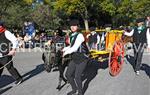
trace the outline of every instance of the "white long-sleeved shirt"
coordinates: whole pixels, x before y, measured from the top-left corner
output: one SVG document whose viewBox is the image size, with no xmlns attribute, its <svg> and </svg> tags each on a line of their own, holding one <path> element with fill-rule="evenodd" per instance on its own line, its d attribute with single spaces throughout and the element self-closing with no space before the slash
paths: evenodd
<svg viewBox="0 0 150 95">
<path fill-rule="evenodd" d="M 64 52 L 63 55 L 64 56 L 68 54 L 70 54 L 77 51 L 80 46 L 82 43 L 83 41 L 84 43 L 84 39 L 85 40 L 83 35 L 80 33 L 79 33 L 76 38 L 75 42 L 71 48 L 71 46 L 65 47 L 62 51 Z M 74 33 L 73 32 L 73 34 L 74 34 Z"/>
<path fill-rule="evenodd" d="M 150 48 L 150 28 L 148 28 L 147 31 L 146 36 L 147 34 L 147 40 L 148 48 Z"/>
<path fill-rule="evenodd" d="M 14 34 L 11 33 L 11 32 L 7 30 L 3 33 L 5 33 L 5 37 L 12 43 L 12 48 L 15 49 L 18 47 L 18 41 L 16 37 L 15 38 Z"/>
<path fill-rule="evenodd" d="M 146 22 L 146 26 L 149 27 L 150 23 L 150 20 L 147 20 Z"/>
<path fill-rule="evenodd" d="M 150 36 L 149 27 L 146 32 L 147 41 L 148 47 L 149 49 L 150 47 Z M 131 32 L 126 32 L 125 30 L 124 34 L 128 36 L 132 36 L 134 32 L 134 28 Z"/>
<path fill-rule="evenodd" d="M 97 43 L 95 44 L 99 44 L 100 40 L 100 36 L 98 34 L 97 37 Z"/>
</svg>

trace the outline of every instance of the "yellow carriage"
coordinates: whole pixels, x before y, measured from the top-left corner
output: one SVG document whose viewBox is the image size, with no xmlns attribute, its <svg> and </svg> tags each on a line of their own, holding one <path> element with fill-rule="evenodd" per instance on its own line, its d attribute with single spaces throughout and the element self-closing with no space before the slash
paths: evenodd
<svg viewBox="0 0 150 95">
<path fill-rule="evenodd" d="M 110 75 L 115 76 L 119 74 L 122 69 L 122 66 L 124 62 L 124 55 L 125 51 L 124 44 L 128 41 L 126 40 L 127 38 L 123 36 L 123 30 L 111 30 L 110 32 L 106 32 L 105 45 L 105 50 L 91 50 L 90 52 L 91 58 L 98 60 L 100 62 L 104 62 L 102 61 L 108 60 L 109 71 Z M 105 55 L 107 56 L 102 56 Z"/>
</svg>

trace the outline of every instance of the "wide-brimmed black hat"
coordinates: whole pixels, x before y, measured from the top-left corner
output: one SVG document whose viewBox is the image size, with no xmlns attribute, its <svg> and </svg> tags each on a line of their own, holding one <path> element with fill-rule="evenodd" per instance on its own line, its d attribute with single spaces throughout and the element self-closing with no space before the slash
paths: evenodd
<svg viewBox="0 0 150 95">
<path fill-rule="evenodd" d="M 136 23 L 144 22 L 146 20 L 143 18 L 138 18 L 136 21 Z"/>
<path fill-rule="evenodd" d="M 69 24 L 71 25 L 69 26 L 76 26 L 77 25 L 78 27 L 79 23 L 79 20 L 75 19 L 74 19 L 72 20 L 71 20 Z"/>
</svg>

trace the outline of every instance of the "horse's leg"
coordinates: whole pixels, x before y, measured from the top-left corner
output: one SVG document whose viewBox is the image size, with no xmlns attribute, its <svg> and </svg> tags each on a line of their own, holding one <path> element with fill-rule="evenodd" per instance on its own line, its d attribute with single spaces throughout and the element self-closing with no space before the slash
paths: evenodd
<svg viewBox="0 0 150 95">
<path fill-rule="evenodd" d="M 50 64 L 49 66 L 49 60 L 48 62 L 49 59 L 48 54 L 44 52 L 42 55 L 42 59 L 44 63 L 44 67 L 47 72 L 50 72 L 52 67 L 51 66 Z"/>
<path fill-rule="evenodd" d="M 56 89 L 60 90 L 67 82 L 67 80 L 64 76 L 64 72 L 67 65 L 65 64 L 59 64 L 58 68 L 59 72 L 59 81 L 58 85 Z M 62 81 L 66 82 L 65 83 L 64 85 L 61 85 Z"/>
<path fill-rule="evenodd" d="M 60 90 L 61 88 L 62 79 L 64 82 L 65 80 L 65 79 L 63 75 L 64 69 L 63 70 L 63 65 L 59 64 L 58 68 L 59 72 L 59 80 L 58 85 L 56 89 Z"/>
<path fill-rule="evenodd" d="M 66 64 L 62 64 L 64 65 L 61 65 L 60 72 L 60 76 L 65 83 L 67 83 L 67 80 L 64 76 L 64 72 L 67 65 Z"/>
</svg>

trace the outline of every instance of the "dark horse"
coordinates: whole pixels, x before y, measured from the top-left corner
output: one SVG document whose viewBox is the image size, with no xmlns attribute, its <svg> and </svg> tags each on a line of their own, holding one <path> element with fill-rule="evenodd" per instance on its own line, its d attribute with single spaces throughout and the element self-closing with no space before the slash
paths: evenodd
<svg viewBox="0 0 150 95">
<path fill-rule="evenodd" d="M 44 68 L 47 72 L 51 72 L 52 68 L 58 67 L 59 75 L 59 80 L 58 85 L 56 89 L 60 90 L 67 82 L 67 80 L 64 76 L 64 72 L 66 67 L 67 67 L 68 63 L 69 63 L 68 56 L 66 56 L 63 58 L 62 59 L 62 54 L 61 50 L 56 50 L 55 45 L 53 48 L 53 45 L 45 49 L 45 51 L 42 55 L 42 59 L 44 62 Z M 63 82 L 61 81 L 64 81 L 64 85 L 60 84 Z"/>
</svg>

